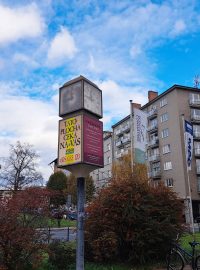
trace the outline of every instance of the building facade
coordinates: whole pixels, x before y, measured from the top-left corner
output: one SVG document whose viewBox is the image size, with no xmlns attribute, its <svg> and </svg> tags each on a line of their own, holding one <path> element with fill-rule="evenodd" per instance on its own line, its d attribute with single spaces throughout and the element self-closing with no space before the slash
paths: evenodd
<svg viewBox="0 0 200 270">
<path fill-rule="evenodd" d="M 200 215 L 200 92 L 197 88 L 186 87 L 178 85 L 171 86 L 171 88 L 159 95 L 155 91 L 153 97 L 150 97 L 149 102 L 140 109 L 144 110 L 148 116 L 148 130 L 147 135 L 148 139 L 147 152 L 147 162 L 149 178 L 150 178 L 153 185 L 157 185 L 160 181 L 164 182 L 166 186 L 172 188 L 185 203 L 187 207 L 189 193 L 188 178 L 188 174 L 190 183 L 194 218 Z M 194 148 L 191 171 L 187 174 L 186 160 L 185 155 L 184 128 L 184 120 L 186 120 L 193 123 L 194 135 Z"/>
</svg>

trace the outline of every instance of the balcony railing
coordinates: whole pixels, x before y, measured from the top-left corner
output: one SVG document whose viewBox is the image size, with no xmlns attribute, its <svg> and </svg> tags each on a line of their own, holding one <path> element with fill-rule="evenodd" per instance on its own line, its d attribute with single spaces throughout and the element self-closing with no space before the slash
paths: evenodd
<svg viewBox="0 0 200 270">
<path fill-rule="evenodd" d="M 193 134 L 194 139 L 200 139 L 200 131 L 194 131 Z"/>
<path fill-rule="evenodd" d="M 130 130 L 130 126 L 128 125 L 126 125 L 122 128 L 123 132 L 126 132 Z"/>
<path fill-rule="evenodd" d="M 147 117 L 150 118 L 156 117 L 157 115 L 157 109 L 153 109 L 151 110 L 147 113 Z"/>
<path fill-rule="evenodd" d="M 200 148 L 194 148 L 194 152 L 195 156 L 200 156 Z"/>
<path fill-rule="evenodd" d="M 124 130 L 120 129 L 116 131 L 116 135 L 118 135 L 124 132 L 122 131 Z"/>
<path fill-rule="evenodd" d="M 155 137 L 155 138 L 149 141 L 148 144 L 149 147 L 157 146 L 159 142 L 159 141 L 158 137 Z"/>
<path fill-rule="evenodd" d="M 156 171 L 152 171 L 148 173 L 148 176 L 151 178 L 160 178 L 161 176 L 161 171 L 159 170 L 154 170 Z"/>
<path fill-rule="evenodd" d="M 153 155 L 148 158 L 149 161 L 151 162 L 158 161 L 160 158 L 160 154 L 155 154 L 157 155 Z"/>
<path fill-rule="evenodd" d="M 199 122 L 200 122 L 200 115 L 194 114 L 191 115 L 191 119 L 194 123 L 194 121 Z"/>
<path fill-rule="evenodd" d="M 154 130 L 157 130 L 158 128 L 158 124 L 156 123 L 157 124 L 153 124 L 147 127 L 149 128 L 147 130 L 150 132 Z"/>
<path fill-rule="evenodd" d="M 193 98 L 191 99 L 189 99 L 189 104 L 192 106 L 200 106 L 200 98 L 195 99 Z"/>
<path fill-rule="evenodd" d="M 120 140 L 121 141 L 116 141 L 116 146 L 121 146 L 122 145 L 122 141 Z"/>
<path fill-rule="evenodd" d="M 130 142 L 130 137 L 127 137 L 122 139 L 122 143 L 126 144 L 126 143 Z"/>
</svg>

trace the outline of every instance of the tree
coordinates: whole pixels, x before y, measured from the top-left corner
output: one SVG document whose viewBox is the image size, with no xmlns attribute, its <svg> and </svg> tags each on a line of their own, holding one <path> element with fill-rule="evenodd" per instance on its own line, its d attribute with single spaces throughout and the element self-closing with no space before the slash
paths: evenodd
<svg viewBox="0 0 200 270">
<path fill-rule="evenodd" d="M 67 177 L 62 171 L 58 171 L 58 172 L 53 173 L 50 177 L 47 183 L 47 187 L 48 189 L 56 191 L 56 193 L 55 195 L 52 199 L 52 204 L 56 206 L 57 207 L 66 203 L 66 197 L 67 181 L 68 181 Z"/>
<path fill-rule="evenodd" d="M 166 254 L 171 240 L 176 236 L 177 232 L 182 232 L 182 211 L 183 205 L 174 192 L 162 185 L 155 188 L 148 184 L 148 180 L 146 166 L 141 164 L 134 164 L 132 173 L 130 162 L 130 158 L 126 156 L 114 166 L 113 177 L 108 187 L 102 189 L 96 197 L 90 204 L 87 210 L 89 214 L 85 224 L 86 231 L 85 236 L 86 242 L 86 253 L 89 259 L 103 262 L 120 260 L 135 263 L 144 263 L 151 260 L 162 259 Z"/>
<path fill-rule="evenodd" d="M 77 181 L 75 177 L 71 174 L 68 178 L 67 185 L 67 195 L 71 195 L 72 197 L 72 203 L 76 205 L 77 203 Z M 85 199 L 86 203 L 90 202 L 94 196 L 95 190 L 94 181 L 93 183 L 93 178 L 91 176 L 87 176 L 85 179 Z"/>
<path fill-rule="evenodd" d="M 10 270 L 16 270 L 37 269 L 38 264 L 41 260 L 42 250 L 46 249 L 46 244 L 45 244 L 49 237 L 48 232 L 49 200 L 51 195 L 46 189 L 36 188 L 29 188 L 15 193 L 9 198 L 2 198 L 0 201 L 0 265 L 2 264 Z M 39 231 L 38 227 L 43 227 L 43 229 Z"/>
<path fill-rule="evenodd" d="M 10 155 L 6 158 L 1 170 L 0 178 L 2 182 L 1 185 L 11 190 L 15 191 L 23 189 L 25 187 L 42 183 L 43 179 L 41 173 L 36 170 L 37 164 L 37 160 L 39 156 L 33 148 L 33 146 L 27 143 L 22 143 L 18 141 L 15 145 L 10 145 Z"/>
</svg>

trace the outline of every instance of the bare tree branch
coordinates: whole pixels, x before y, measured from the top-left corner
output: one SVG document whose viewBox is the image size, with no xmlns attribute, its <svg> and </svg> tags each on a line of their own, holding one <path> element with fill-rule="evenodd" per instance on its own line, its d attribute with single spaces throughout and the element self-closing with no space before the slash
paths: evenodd
<svg viewBox="0 0 200 270">
<path fill-rule="evenodd" d="M 31 186 L 40 184 L 41 185 L 43 181 L 43 178 L 40 172 L 37 171 L 37 160 L 39 156 L 33 148 L 33 146 L 27 143 L 22 143 L 18 141 L 15 145 L 10 145 L 10 155 L 6 158 L 4 163 L 2 166 L 0 174 L 0 185 L 8 189 L 16 191 L 16 190 L 20 190 L 27 186 Z"/>
</svg>

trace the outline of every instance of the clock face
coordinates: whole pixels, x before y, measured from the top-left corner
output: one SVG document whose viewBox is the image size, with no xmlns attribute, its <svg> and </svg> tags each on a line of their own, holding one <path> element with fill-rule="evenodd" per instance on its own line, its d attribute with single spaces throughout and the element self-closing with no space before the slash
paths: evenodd
<svg viewBox="0 0 200 270">
<path fill-rule="evenodd" d="M 60 116 L 64 115 L 71 112 L 81 109 L 82 105 L 82 97 L 81 92 L 82 94 L 81 87 L 81 82 L 78 82 L 71 85 L 64 87 L 60 89 Z"/>
<path fill-rule="evenodd" d="M 102 106 L 101 92 L 100 90 L 96 88 L 92 85 L 84 81 L 84 108 L 100 116 L 102 116 Z"/>
</svg>

